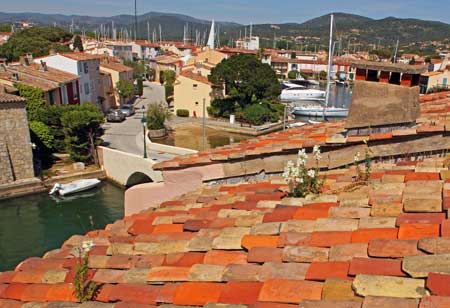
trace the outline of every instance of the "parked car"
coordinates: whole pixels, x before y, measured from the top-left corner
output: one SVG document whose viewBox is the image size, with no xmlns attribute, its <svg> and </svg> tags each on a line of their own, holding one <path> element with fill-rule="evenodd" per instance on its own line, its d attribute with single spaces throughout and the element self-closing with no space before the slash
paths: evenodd
<svg viewBox="0 0 450 308">
<path fill-rule="evenodd" d="M 120 107 L 120 111 L 127 117 L 131 116 L 135 114 L 135 109 L 133 105 L 129 104 L 126 104 Z"/>
<path fill-rule="evenodd" d="M 112 109 L 112 108 L 108 110 L 107 115 L 107 121 L 110 122 L 121 122 L 125 120 L 126 116 L 121 110 L 117 109 Z"/>
</svg>

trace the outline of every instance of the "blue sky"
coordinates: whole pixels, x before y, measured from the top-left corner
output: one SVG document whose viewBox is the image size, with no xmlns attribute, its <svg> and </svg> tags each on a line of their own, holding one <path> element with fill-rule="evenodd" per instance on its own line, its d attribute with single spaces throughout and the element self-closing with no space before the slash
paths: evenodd
<svg viewBox="0 0 450 308">
<path fill-rule="evenodd" d="M 450 0 L 444 0 L 300 0 L 137 0 L 139 13 L 154 11 L 181 13 L 204 19 L 212 19 L 245 23 L 262 23 L 301 22 L 334 11 L 353 13 L 375 18 L 382 18 L 390 16 L 405 18 L 415 18 L 431 20 L 437 20 L 450 23 Z M 5 1 L 0 7 L 0 11 L 7 12 L 35 12 L 90 15 L 95 16 L 108 16 L 120 14 L 132 14 L 134 9 L 134 0 L 19 0 L 17 1 Z"/>
</svg>

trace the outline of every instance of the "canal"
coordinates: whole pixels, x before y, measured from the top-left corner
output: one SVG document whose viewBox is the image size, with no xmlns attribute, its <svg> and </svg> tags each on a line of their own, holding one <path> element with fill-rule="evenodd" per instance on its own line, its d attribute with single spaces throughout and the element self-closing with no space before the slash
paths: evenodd
<svg viewBox="0 0 450 308">
<path fill-rule="evenodd" d="M 47 251 L 59 248 L 66 239 L 75 234 L 83 234 L 94 229 L 103 229 L 107 224 L 123 217 L 124 209 L 124 190 L 105 181 L 97 189 L 62 199 L 58 199 L 45 193 L 38 194 L 12 199 L 0 201 L 0 271 L 11 270 L 24 259 L 34 256 L 41 256 Z"/>
</svg>

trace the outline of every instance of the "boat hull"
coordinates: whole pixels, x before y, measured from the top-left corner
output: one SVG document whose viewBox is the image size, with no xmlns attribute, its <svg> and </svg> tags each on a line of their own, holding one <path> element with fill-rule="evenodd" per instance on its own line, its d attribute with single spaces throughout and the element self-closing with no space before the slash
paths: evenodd
<svg viewBox="0 0 450 308">
<path fill-rule="evenodd" d="M 326 109 L 324 113 L 324 109 L 310 109 L 294 108 L 293 113 L 294 114 L 298 116 L 309 117 L 320 117 L 324 116 L 332 118 L 343 118 L 348 116 L 348 110 L 346 109 Z"/>
<path fill-rule="evenodd" d="M 99 185 L 101 181 L 97 179 L 81 179 L 83 180 L 78 180 L 70 183 L 68 184 L 55 184 L 54 188 L 50 191 L 51 194 L 56 193 L 57 193 L 61 196 L 65 196 L 92 189 Z"/>
</svg>

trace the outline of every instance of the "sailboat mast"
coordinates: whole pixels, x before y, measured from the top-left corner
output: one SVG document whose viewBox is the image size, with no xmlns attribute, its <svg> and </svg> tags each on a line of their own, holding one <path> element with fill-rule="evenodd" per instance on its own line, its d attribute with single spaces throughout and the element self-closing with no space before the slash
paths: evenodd
<svg viewBox="0 0 450 308">
<path fill-rule="evenodd" d="M 329 47 L 328 68 L 327 77 L 327 81 L 326 96 L 325 101 L 324 116 L 325 114 L 325 110 L 328 106 L 330 93 L 330 89 L 331 83 L 330 81 L 332 68 L 333 46 L 333 32 L 334 16 L 335 15 L 331 14 L 330 27 Z"/>
</svg>

